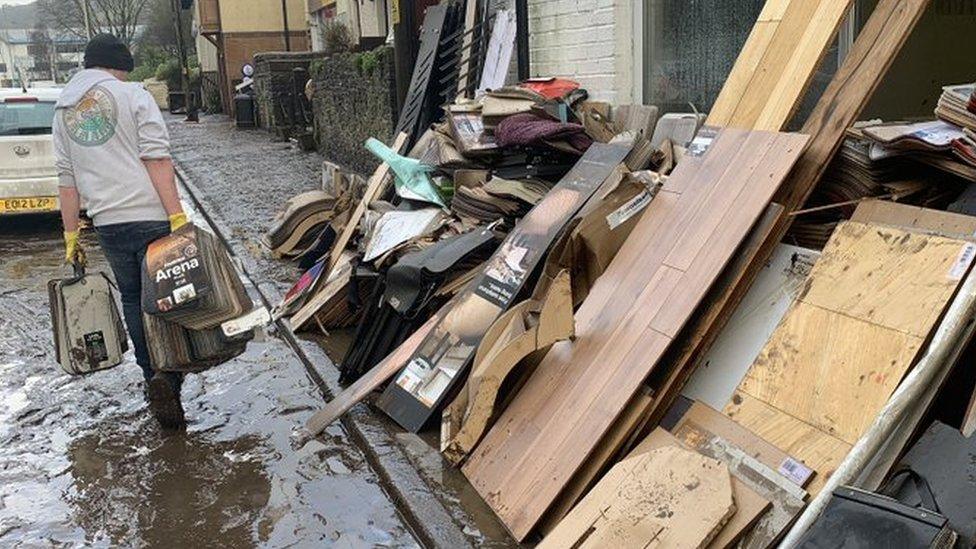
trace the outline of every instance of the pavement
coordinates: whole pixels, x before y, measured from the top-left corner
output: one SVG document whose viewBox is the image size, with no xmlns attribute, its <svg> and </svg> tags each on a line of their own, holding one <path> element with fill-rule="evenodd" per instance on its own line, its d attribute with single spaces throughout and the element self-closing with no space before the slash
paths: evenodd
<svg viewBox="0 0 976 549">
<path fill-rule="evenodd" d="M 268 306 L 274 305 L 300 274 L 291 262 L 273 259 L 259 242 L 278 208 L 292 195 L 320 187 L 322 157 L 301 151 L 289 143 L 272 142 L 271 135 L 260 130 L 237 130 L 225 116 L 202 117 L 200 124 L 188 124 L 175 117 L 168 120 L 177 172 L 186 192 L 239 261 L 243 271 Z M 329 430 L 338 429 L 356 445 L 418 543 L 432 547 L 507 547 L 516 545 L 460 473 L 449 465 L 432 446 L 432 441 L 402 431 L 381 414 L 361 403 Z M 279 323 L 276 332 L 291 347 L 321 391 L 321 404 L 343 389 L 338 383 L 338 372 L 325 350 L 337 344 L 324 337 L 292 334 L 286 323 Z M 301 422 L 312 413 L 304 412 L 294 415 Z"/>
</svg>

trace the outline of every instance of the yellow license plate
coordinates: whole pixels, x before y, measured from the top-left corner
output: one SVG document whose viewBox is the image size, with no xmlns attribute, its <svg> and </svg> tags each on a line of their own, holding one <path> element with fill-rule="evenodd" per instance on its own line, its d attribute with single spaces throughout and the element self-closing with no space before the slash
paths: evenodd
<svg viewBox="0 0 976 549">
<path fill-rule="evenodd" d="M 16 198 L 0 199 L 0 214 L 7 213 L 19 213 L 42 212 L 54 211 L 58 209 L 58 199 L 55 197 L 32 197 L 30 198 Z"/>
</svg>

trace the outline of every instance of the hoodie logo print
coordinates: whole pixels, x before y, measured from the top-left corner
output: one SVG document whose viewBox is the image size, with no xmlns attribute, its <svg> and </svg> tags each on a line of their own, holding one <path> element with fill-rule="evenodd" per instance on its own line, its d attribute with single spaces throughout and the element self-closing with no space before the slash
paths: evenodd
<svg viewBox="0 0 976 549">
<path fill-rule="evenodd" d="M 94 86 L 87 92 L 75 106 L 64 111 L 64 120 L 68 135 L 76 143 L 82 146 L 89 147 L 102 145 L 114 136 L 118 120 L 118 111 L 115 99 L 103 86 Z"/>
</svg>

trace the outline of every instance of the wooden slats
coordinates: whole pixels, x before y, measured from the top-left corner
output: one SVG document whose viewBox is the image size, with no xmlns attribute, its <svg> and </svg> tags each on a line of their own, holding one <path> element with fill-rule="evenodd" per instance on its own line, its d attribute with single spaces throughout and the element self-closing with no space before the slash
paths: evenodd
<svg viewBox="0 0 976 549">
<path fill-rule="evenodd" d="M 851 0 L 769 0 L 764 8 L 710 114 L 707 123 L 711 125 L 774 131 L 781 129 L 793 114 L 851 5 Z"/>
<path fill-rule="evenodd" d="M 517 538 L 525 537 L 624 409 L 665 351 L 765 207 L 770 198 L 802 150 L 806 136 L 723 129 L 702 157 L 689 157 L 678 167 L 577 313 L 577 341 L 556 344 L 463 468 L 467 476 Z"/>
</svg>

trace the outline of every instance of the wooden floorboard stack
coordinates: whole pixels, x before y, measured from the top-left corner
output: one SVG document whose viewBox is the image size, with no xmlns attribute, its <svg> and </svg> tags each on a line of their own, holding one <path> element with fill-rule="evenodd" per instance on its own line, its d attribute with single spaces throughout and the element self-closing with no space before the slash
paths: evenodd
<svg viewBox="0 0 976 549">
<path fill-rule="evenodd" d="M 761 13 L 707 119 L 709 125 L 773 131 L 782 129 L 793 114 L 851 5 L 852 0 L 768 0 Z"/>
<path fill-rule="evenodd" d="M 858 36 L 852 48 L 800 131 L 811 137 L 810 144 L 774 198 L 774 202 L 782 205 L 784 209 L 769 220 L 769 225 L 757 225 L 750 237 L 755 245 L 738 252 L 735 265 L 730 266 L 713 288 L 696 316 L 696 321 L 685 329 L 684 348 L 672 361 L 671 375 L 655 388 L 657 399 L 649 424 L 653 425 L 664 415 L 690 375 L 698 366 L 775 249 L 785 236 L 793 218 L 789 213 L 802 207 L 825 171 L 831 159 L 842 144 L 846 131 L 856 120 L 879 85 L 931 0 L 880 0 Z M 734 86 L 731 77 L 726 86 Z"/>
<path fill-rule="evenodd" d="M 518 540 L 526 537 L 626 407 L 767 206 L 770 199 L 808 141 L 804 135 L 705 128 L 690 154 L 671 176 L 577 313 L 577 340 L 555 344 L 462 470 Z"/>
<path fill-rule="evenodd" d="M 729 416 L 764 439 L 795 456 L 820 473 L 808 489 L 815 494 L 879 412 L 914 361 L 976 255 L 976 246 L 969 242 L 887 226 L 847 222 L 838 227 L 810 275 L 804 292 L 790 309 L 746 375 L 725 411 Z"/>
</svg>

